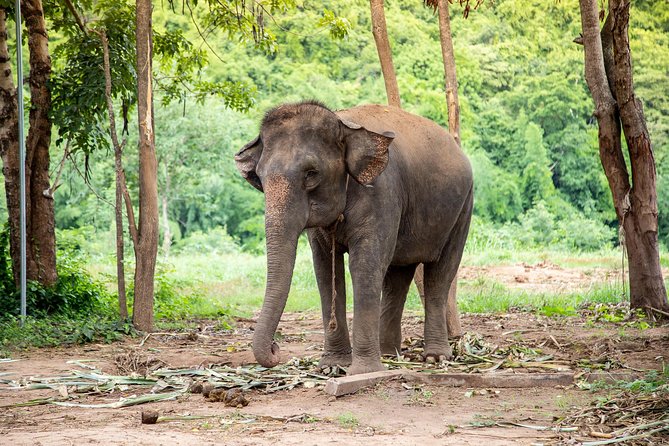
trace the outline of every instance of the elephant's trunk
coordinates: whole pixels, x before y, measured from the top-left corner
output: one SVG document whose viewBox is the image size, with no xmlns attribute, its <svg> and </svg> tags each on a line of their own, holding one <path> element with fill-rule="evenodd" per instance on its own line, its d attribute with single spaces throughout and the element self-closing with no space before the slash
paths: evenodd
<svg viewBox="0 0 669 446">
<path fill-rule="evenodd" d="M 304 226 L 295 221 L 295 214 L 286 212 L 287 208 L 287 185 L 284 181 L 278 188 L 265 186 L 266 200 L 266 215 L 265 219 L 267 256 L 267 281 L 264 301 L 260 315 L 257 322 L 253 338 L 253 352 L 258 363 L 265 367 L 275 367 L 280 361 L 278 345 L 274 342 L 273 338 L 285 306 L 290 288 L 296 255 L 297 241 Z"/>
</svg>

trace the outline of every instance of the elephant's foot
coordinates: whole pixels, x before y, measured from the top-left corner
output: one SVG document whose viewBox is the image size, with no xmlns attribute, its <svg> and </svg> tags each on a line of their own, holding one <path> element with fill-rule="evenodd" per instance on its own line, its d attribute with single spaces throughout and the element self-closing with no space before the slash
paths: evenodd
<svg viewBox="0 0 669 446">
<path fill-rule="evenodd" d="M 354 359 L 352 364 L 347 370 L 347 375 L 353 375 L 387 370 L 381 363 L 379 359 L 377 359 L 374 361 L 363 361 Z"/>
<path fill-rule="evenodd" d="M 453 358 L 453 354 L 450 345 L 446 344 L 446 347 L 432 348 L 427 347 L 422 355 L 424 361 L 430 363 L 438 363 L 451 360 Z"/>
<path fill-rule="evenodd" d="M 338 366 L 343 367 L 348 367 L 352 362 L 352 356 L 350 350 L 348 353 L 336 352 L 324 352 L 321 357 L 319 361 L 318 367 L 322 369 L 322 368 Z"/>
<path fill-rule="evenodd" d="M 396 356 L 400 354 L 401 352 L 401 344 L 387 343 L 383 343 L 380 345 L 381 355 L 385 355 Z"/>
</svg>

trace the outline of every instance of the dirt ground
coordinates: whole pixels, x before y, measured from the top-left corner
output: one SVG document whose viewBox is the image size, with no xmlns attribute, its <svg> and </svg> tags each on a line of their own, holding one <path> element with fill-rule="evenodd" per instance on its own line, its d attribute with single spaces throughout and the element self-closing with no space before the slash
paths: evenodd
<svg viewBox="0 0 669 446">
<path fill-rule="evenodd" d="M 59 396 L 56 390 L 16 390 L 0 385 L 0 445 L 115 444 L 159 445 L 214 444 L 239 445 L 272 444 L 290 445 L 365 444 L 509 445 L 554 444 L 576 444 L 584 438 L 577 433 L 543 432 L 504 423 L 548 426 L 575 407 L 583 407 L 607 392 L 582 390 L 577 387 L 477 389 L 408 383 L 399 379 L 385 382 L 351 395 L 335 398 L 325 393 L 322 386 L 311 388 L 298 387 L 269 394 L 261 390 L 247 390 L 248 406 L 241 408 L 226 407 L 223 403 L 206 401 L 201 394 L 185 394 L 176 399 L 117 409 L 96 409 L 42 405 L 27 407 L 6 407 L 13 404 L 38 398 Z M 462 315 L 464 331 L 480 334 L 486 342 L 502 347 L 518 343 L 552 357 L 577 373 L 585 362 L 615 372 L 639 373 L 644 370 L 660 369 L 669 352 L 669 330 L 666 326 L 641 330 L 633 325 L 594 322 L 588 315 L 566 318 L 548 318 L 527 313 L 495 315 Z M 12 356 L 15 362 L 0 362 L 0 379 L 20 381 L 32 376 L 59 376 L 79 368 L 69 360 L 92 360 L 87 363 L 108 374 L 127 375 L 133 367 L 141 374 L 147 368 L 202 368 L 225 364 L 235 367 L 254 362 L 250 347 L 254 320 L 239 319 L 233 330 L 217 331 L 213 321 L 202 321 L 198 329 L 188 333 L 158 333 L 146 338 L 128 338 L 121 342 L 19 352 Z M 315 313 L 284 314 L 280 326 L 282 355 L 286 361 L 293 357 L 319 357 L 323 337 L 320 316 Z M 91 395 L 76 401 L 82 403 L 112 402 L 142 391 L 131 387 L 107 394 Z M 151 425 L 141 423 L 141 411 L 156 410 L 164 417 L 202 416 L 207 418 L 161 422 Z M 422 334 L 422 317 L 413 313 L 404 317 L 404 337 L 415 338 Z M 534 369 L 512 369 L 504 373 L 534 373 Z M 518 274 L 511 272 L 508 280 L 518 283 L 515 278 Z"/>
</svg>

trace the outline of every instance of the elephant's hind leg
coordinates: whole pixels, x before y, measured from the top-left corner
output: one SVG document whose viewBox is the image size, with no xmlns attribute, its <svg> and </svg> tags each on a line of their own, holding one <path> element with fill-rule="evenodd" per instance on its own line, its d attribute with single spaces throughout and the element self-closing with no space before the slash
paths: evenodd
<svg viewBox="0 0 669 446">
<path fill-rule="evenodd" d="M 379 333 L 381 354 L 386 355 L 394 355 L 400 352 L 402 338 L 401 331 L 401 319 L 407 294 L 417 265 L 397 266 L 391 265 L 388 270 L 384 279 L 382 298 L 382 304 L 380 318 Z"/>
<path fill-rule="evenodd" d="M 472 209 L 472 196 L 470 192 L 456 223 L 438 261 L 425 265 L 425 316 L 424 335 L 425 347 L 423 355 L 426 361 L 432 360 L 436 361 L 447 360 L 453 356 L 448 340 L 448 330 L 446 316 L 449 292 L 452 283 L 456 275 L 462 256 L 468 232 Z"/>
</svg>

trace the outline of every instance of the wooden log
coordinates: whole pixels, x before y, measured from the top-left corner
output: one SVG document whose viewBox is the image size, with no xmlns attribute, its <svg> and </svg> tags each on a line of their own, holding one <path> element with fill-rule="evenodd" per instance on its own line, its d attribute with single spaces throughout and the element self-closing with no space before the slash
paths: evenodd
<svg viewBox="0 0 669 446">
<path fill-rule="evenodd" d="M 629 382 L 634 381 L 638 379 L 643 378 L 644 374 L 640 372 L 630 371 L 620 371 L 614 372 L 598 371 L 587 373 L 582 376 L 587 382 L 592 383 L 599 381 L 602 381 L 608 384 L 612 384 L 621 381 Z"/>
<path fill-rule="evenodd" d="M 403 376 L 407 372 L 403 370 L 387 370 L 377 372 L 367 373 L 337 378 L 330 378 L 327 382 L 324 391 L 327 393 L 336 397 L 348 394 L 354 393 L 360 389 L 374 385 L 385 380 L 391 379 Z"/>
<path fill-rule="evenodd" d="M 403 377 L 409 381 L 414 381 L 426 384 L 454 387 L 504 388 L 519 388 L 542 387 L 567 386 L 573 384 L 574 380 L 574 373 L 520 373 L 516 374 L 496 373 L 469 374 L 467 373 L 431 373 L 405 372 Z"/>
<path fill-rule="evenodd" d="M 475 374 L 461 373 L 423 373 L 399 369 L 328 379 L 324 391 L 329 394 L 337 397 L 348 394 L 354 393 L 363 388 L 372 386 L 383 381 L 400 377 L 410 382 L 418 382 L 424 384 L 452 387 L 491 388 L 521 388 L 567 386 L 574 383 L 574 373 L 490 373 Z"/>
</svg>

